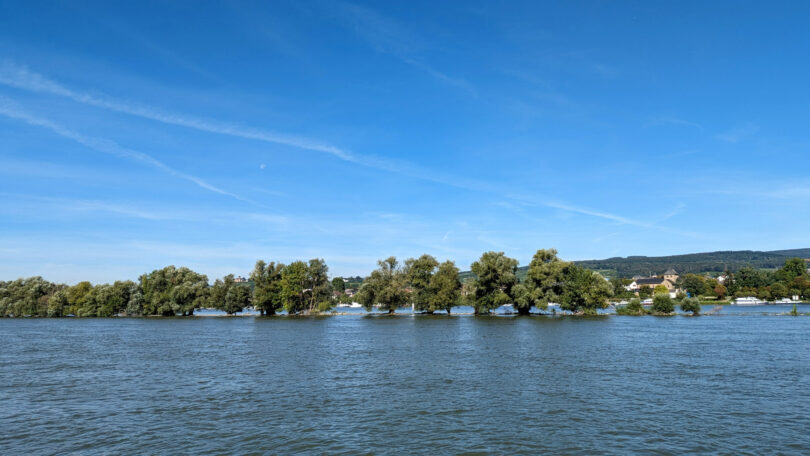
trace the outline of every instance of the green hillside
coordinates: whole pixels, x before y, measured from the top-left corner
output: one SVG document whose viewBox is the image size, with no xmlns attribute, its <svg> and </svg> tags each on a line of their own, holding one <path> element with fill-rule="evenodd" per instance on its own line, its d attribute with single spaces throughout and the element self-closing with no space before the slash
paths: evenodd
<svg viewBox="0 0 810 456">
<path fill-rule="evenodd" d="M 774 269 L 782 266 L 786 259 L 794 257 L 810 259 L 810 248 L 800 249 L 769 251 L 723 251 L 667 256 L 653 257 L 641 256 L 617 257 L 599 260 L 585 260 L 575 262 L 585 267 L 599 272 L 608 277 L 631 277 L 637 275 L 647 276 L 651 274 L 659 274 L 670 268 L 674 268 L 679 274 L 692 273 L 719 273 L 725 270 L 734 272 L 745 266 L 749 266 L 760 269 Z M 522 279 L 528 267 L 524 266 L 519 269 L 519 275 Z M 471 272 L 467 271 L 461 273 L 462 280 L 472 276 Z"/>
</svg>

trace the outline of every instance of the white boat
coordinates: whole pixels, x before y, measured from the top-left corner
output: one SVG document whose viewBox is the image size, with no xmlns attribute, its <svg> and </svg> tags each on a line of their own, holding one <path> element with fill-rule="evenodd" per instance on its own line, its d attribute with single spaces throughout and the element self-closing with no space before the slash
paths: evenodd
<svg viewBox="0 0 810 456">
<path fill-rule="evenodd" d="M 774 304 L 792 304 L 797 302 L 789 298 L 783 298 L 775 301 L 774 300 Z"/>
<path fill-rule="evenodd" d="M 733 301 L 732 301 L 731 305 L 744 306 L 750 306 L 763 305 L 768 303 L 759 299 L 755 297 L 749 297 L 743 297 L 737 298 Z"/>
</svg>

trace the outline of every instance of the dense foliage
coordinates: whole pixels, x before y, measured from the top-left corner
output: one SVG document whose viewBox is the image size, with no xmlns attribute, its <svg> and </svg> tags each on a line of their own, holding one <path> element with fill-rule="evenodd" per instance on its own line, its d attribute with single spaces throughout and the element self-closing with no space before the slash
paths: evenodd
<svg viewBox="0 0 810 456">
<path fill-rule="evenodd" d="M 407 288 L 407 279 L 405 273 L 394 256 L 378 261 L 378 268 L 372 272 L 370 276 L 365 279 L 357 295 L 357 301 L 369 310 L 376 306 L 393 314 L 397 308 L 404 306 L 409 303 L 409 292 Z"/>
<path fill-rule="evenodd" d="M 471 268 L 475 276 L 471 284 L 468 300 L 476 315 L 489 313 L 493 310 L 505 304 L 510 304 L 515 302 L 513 287 L 518 283 L 516 272 L 518 263 L 516 259 L 505 256 L 504 252 L 498 252 L 490 251 L 483 254 L 480 259 L 472 264 Z"/>
<path fill-rule="evenodd" d="M 670 297 L 668 293 L 660 293 L 654 295 L 653 299 L 652 308 L 652 312 L 656 314 L 672 314 L 675 310 L 675 304 L 671 297 Z"/>
<path fill-rule="evenodd" d="M 398 308 L 411 305 L 419 312 L 451 311 L 452 307 L 465 303 L 473 307 L 476 314 L 487 314 L 504 304 L 511 304 L 519 314 L 528 314 L 532 308 L 545 309 L 551 303 L 559 304 L 561 309 L 575 313 L 591 314 L 608 306 L 608 298 L 625 299 L 635 298 L 625 287 L 630 280 L 615 278 L 607 281 L 600 274 L 577 263 L 560 260 L 555 249 L 537 250 L 521 281 L 516 260 L 500 252 L 485 252 L 472 266 L 472 272 L 463 283 L 458 269 L 452 261 L 439 262 L 430 255 L 407 259 L 402 267 L 394 256 L 378 262 L 378 268 L 365 278 L 334 278 L 330 281 L 324 260 L 295 261 L 287 265 L 258 260 L 249 280 L 235 279 L 232 274 L 218 279 L 211 285 L 207 277 L 184 267 L 168 266 L 140 276 L 137 282 L 127 281 L 95 285 L 85 281 L 72 286 L 52 283 L 40 277 L 0 282 L 0 317 L 37 316 L 41 317 L 182 316 L 192 315 L 197 308 L 216 308 L 232 315 L 252 306 L 263 315 L 273 315 L 284 309 L 289 315 L 328 311 L 337 303 L 359 302 L 369 310 L 376 307 L 392 313 Z M 700 297 L 718 299 L 729 297 L 752 296 L 767 300 L 810 295 L 810 279 L 804 259 L 788 257 L 779 268 L 771 271 L 747 267 L 715 277 L 688 273 L 679 277 L 677 287 L 685 292 L 672 299 L 665 288 L 638 290 L 641 299 L 655 293 L 651 313 L 670 314 L 678 302 L 683 312 L 700 313 Z M 637 299 L 631 299 L 629 305 L 617 307 L 617 313 L 628 315 L 647 314 Z M 346 284 L 362 284 L 353 298 Z"/>
<path fill-rule="evenodd" d="M 404 271 L 410 293 L 410 300 L 415 310 L 431 314 L 440 310 L 444 310 L 450 314 L 451 308 L 459 303 L 461 286 L 458 269 L 452 261 L 447 261 L 441 264 L 432 256 L 425 254 L 418 258 L 406 260 Z"/>
</svg>

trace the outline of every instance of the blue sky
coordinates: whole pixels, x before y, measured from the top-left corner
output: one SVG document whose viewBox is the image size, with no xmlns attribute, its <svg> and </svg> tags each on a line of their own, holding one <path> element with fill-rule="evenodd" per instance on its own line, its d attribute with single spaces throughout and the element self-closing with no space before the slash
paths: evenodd
<svg viewBox="0 0 810 456">
<path fill-rule="evenodd" d="M 806 248 L 810 223 L 810 89 L 810 35 L 806 31 L 810 5 L 802 2 L 306 2 L 0 2 L 0 280 L 35 275 L 59 281 L 134 279 L 141 273 L 169 264 L 189 266 L 214 278 L 229 273 L 247 275 L 256 259 L 283 261 L 322 257 L 335 275 L 366 275 L 379 257 L 430 255 L 455 260 L 463 270 L 485 250 L 504 251 L 526 265 L 537 248 L 555 247 L 565 259 L 671 254 L 717 250 Z"/>
</svg>

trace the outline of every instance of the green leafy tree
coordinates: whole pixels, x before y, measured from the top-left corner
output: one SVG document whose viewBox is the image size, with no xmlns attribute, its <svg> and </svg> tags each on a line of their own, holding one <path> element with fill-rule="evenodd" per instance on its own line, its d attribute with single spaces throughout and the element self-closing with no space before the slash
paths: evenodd
<svg viewBox="0 0 810 456">
<path fill-rule="evenodd" d="M 48 316 L 49 300 L 60 290 L 65 287 L 47 281 L 41 277 L 33 277 L 6 282 L 0 282 L 0 316 Z"/>
<path fill-rule="evenodd" d="M 496 252 L 491 251 L 483 253 L 481 258 L 470 266 L 475 277 L 471 284 L 471 292 L 468 296 L 476 315 L 486 314 L 503 305 L 515 302 L 512 288 L 517 284 L 517 260 L 506 256 L 503 252 Z"/>
<path fill-rule="evenodd" d="M 73 286 L 69 287 L 67 291 L 68 306 L 66 315 L 71 315 L 80 316 L 80 309 L 84 308 L 88 300 L 88 297 L 93 287 L 91 283 L 87 281 L 82 281 Z"/>
<path fill-rule="evenodd" d="M 61 317 L 65 316 L 65 310 L 68 306 L 68 301 L 66 288 L 58 291 L 53 295 L 49 301 L 48 305 L 47 316 L 50 317 Z"/>
<path fill-rule="evenodd" d="M 653 298 L 652 311 L 657 314 L 669 314 L 673 313 L 675 308 L 673 300 L 670 298 L 669 294 L 656 294 Z"/>
<path fill-rule="evenodd" d="M 138 285 L 134 289 L 130 294 L 125 311 L 128 316 L 140 316 L 144 315 L 144 300 L 142 291 Z"/>
<path fill-rule="evenodd" d="M 219 310 L 225 311 L 229 316 L 239 312 L 242 312 L 244 308 L 250 305 L 251 294 L 250 289 L 247 285 L 235 282 L 233 274 L 229 274 L 222 279 L 217 279 L 210 290 L 209 297 L 209 305 Z"/>
<path fill-rule="evenodd" d="M 273 315 L 282 309 L 283 305 L 282 294 L 282 272 L 284 265 L 280 263 L 271 262 L 268 264 L 261 260 L 258 260 L 255 265 L 250 277 L 254 284 L 253 295 L 252 301 L 255 308 L 259 310 L 261 315 Z"/>
<path fill-rule="evenodd" d="M 701 276 L 694 274 L 686 274 L 681 280 L 681 287 L 686 291 L 693 297 L 698 297 L 705 294 L 708 290 L 706 284 L 704 280 Z"/>
<path fill-rule="evenodd" d="M 616 313 L 619 315 L 646 315 L 646 312 L 641 303 L 640 299 L 636 297 L 630 299 L 627 305 L 623 306 L 618 306 L 616 309 Z"/>
<path fill-rule="evenodd" d="M 535 254 L 529 266 L 523 286 L 518 288 L 515 293 L 518 297 L 519 305 L 517 306 L 519 314 L 528 314 L 532 306 L 542 309 L 546 309 L 549 302 L 559 302 L 563 293 L 566 276 L 571 264 L 558 258 L 556 249 L 540 249 Z"/>
<path fill-rule="evenodd" d="M 575 312 L 582 312 L 586 314 L 595 314 L 598 309 L 602 309 L 608 307 L 608 300 L 612 295 L 612 287 L 601 275 L 576 264 L 570 263 L 564 268 L 562 291 L 560 295 L 560 309 Z"/>
<path fill-rule="evenodd" d="M 701 310 L 700 300 L 696 297 L 689 297 L 691 298 L 686 298 L 681 301 L 680 307 L 683 312 L 690 312 L 694 315 L 698 315 Z"/>
<path fill-rule="evenodd" d="M 790 282 L 797 277 L 803 276 L 807 275 L 807 265 L 804 259 L 800 258 L 791 258 L 786 260 L 784 265 L 781 269 L 783 277 L 785 282 Z"/>
<path fill-rule="evenodd" d="M 735 276 L 735 281 L 738 286 L 742 288 L 758 288 L 767 285 L 767 281 L 763 272 L 750 267 L 745 267 L 740 269 Z"/>
<path fill-rule="evenodd" d="M 789 292 L 787 286 L 780 282 L 778 282 L 771 285 L 770 290 L 771 296 L 775 299 L 779 299 L 787 297 Z"/>
<path fill-rule="evenodd" d="M 134 282 L 129 281 L 123 282 L 119 281 L 112 285 L 106 284 L 97 285 L 91 289 L 84 300 L 84 304 L 79 310 L 77 315 L 81 317 L 110 317 L 115 316 L 124 311 L 128 302 L 130 293 Z"/>
<path fill-rule="evenodd" d="M 331 282 L 333 290 L 338 292 L 342 294 L 343 293 L 345 292 L 345 282 L 343 278 L 339 277 L 334 277 Z"/>
<path fill-rule="evenodd" d="M 281 293 L 283 308 L 290 314 L 297 314 L 303 312 L 307 307 L 307 300 L 305 296 L 305 292 L 307 284 L 308 266 L 304 261 L 295 261 L 284 267 L 281 272 Z"/>
<path fill-rule="evenodd" d="M 435 271 L 440 263 L 431 255 L 424 254 L 416 259 L 410 258 L 405 261 L 404 274 L 411 291 L 410 298 L 416 311 L 432 313 L 436 310 L 431 307 L 431 299 L 434 292 L 431 288 L 431 281 Z"/>
<path fill-rule="evenodd" d="M 727 295 L 736 295 L 739 290 L 739 286 L 734 275 L 730 273 L 726 273 L 726 278 L 723 284 L 726 288 L 727 292 Z"/>
<path fill-rule="evenodd" d="M 324 311 L 328 310 L 332 307 L 331 286 L 328 277 L 328 268 L 323 259 L 311 259 L 307 267 L 306 284 L 307 312 L 320 311 Z"/>
<path fill-rule="evenodd" d="M 662 285 L 657 285 L 654 289 L 654 294 L 658 294 L 669 293 L 669 289 L 666 286 Z"/>
<path fill-rule="evenodd" d="M 429 311 L 445 310 L 449 315 L 452 307 L 458 304 L 461 298 L 461 291 L 462 285 L 459 279 L 459 270 L 452 261 L 445 261 L 439 265 L 436 273 L 432 275 L 429 287 L 431 294 L 429 297 Z"/>
<path fill-rule="evenodd" d="M 392 315 L 396 309 L 407 304 L 410 297 L 406 289 L 407 281 L 405 274 L 394 256 L 378 261 L 378 268 L 371 273 L 364 281 L 356 296 L 359 303 L 370 311 L 374 305 L 379 305 L 381 309 L 386 310 Z"/>
<path fill-rule="evenodd" d="M 139 279 L 143 300 L 142 306 L 144 315 L 160 315 L 164 316 L 187 315 L 193 314 L 194 309 L 203 306 L 207 302 L 208 284 L 208 277 L 195 272 L 186 267 L 176 268 L 172 266 L 168 266 L 162 269 L 155 270 L 148 274 L 141 275 Z"/>
</svg>

